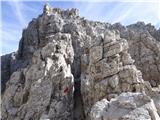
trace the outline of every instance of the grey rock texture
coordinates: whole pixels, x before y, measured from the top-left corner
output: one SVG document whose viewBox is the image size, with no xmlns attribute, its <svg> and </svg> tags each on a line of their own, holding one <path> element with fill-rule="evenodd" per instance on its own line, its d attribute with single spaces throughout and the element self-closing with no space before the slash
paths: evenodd
<svg viewBox="0 0 160 120">
<path fill-rule="evenodd" d="M 33 119 L 40 119 L 46 116 L 52 119 L 62 119 L 64 118 L 70 120 L 72 116 L 73 102 L 73 90 L 74 82 L 70 64 L 73 62 L 74 55 L 73 50 L 71 43 L 71 39 L 69 34 L 65 34 L 57 33 L 54 37 L 50 37 L 51 42 L 49 42 L 40 50 L 36 50 L 33 55 L 32 60 L 32 64 L 26 68 L 19 71 L 14 72 L 11 76 L 9 81 L 7 82 L 6 89 L 3 96 L 2 101 L 2 119 L 6 119 L 10 120 L 17 119 L 17 120 L 22 119 L 26 120 Z"/>
<path fill-rule="evenodd" d="M 153 87 L 155 87 L 159 85 L 160 83 L 160 44 L 159 39 L 160 37 L 159 30 L 156 30 L 156 28 L 150 24 L 145 25 L 143 22 L 138 22 L 135 24 L 133 24 L 126 27 L 121 25 L 122 24 L 117 23 L 112 26 L 112 28 L 120 31 L 121 37 L 126 39 L 128 40 L 129 48 L 129 52 L 134 60 L 135 60 L 135 64 L 139 70 L 143 73 L 143 79 L 150 82 Z"/>
<path fill-rule="evenodd" d="M 111 100 L 110 102 L 105 99 L 102 100 L 97 102 L 93 105 L 90 113 L 91 119 L 92 120 L 129 120 L 159 120 L 160 118 L 158 114 L 157 115 L 157 110 L 154 103 L 152 99 L 146 95 L 141 93 L 134 93 L 126 92 L 128 93 L 123 93 L 121 94 L 117 97 Z"/>
<path fill-rule="evenodd" d="M 103 120 L 160 120 L 160 102 L 160 71 L 160 31 L 155 29 L 152 25 L 139 22 L 135 24 L 125 27 L 118 23 L 112 25 L 108 23 L 103 23 L 95 21 L 90 21 L 82 17 L 80 17 L 77 9 L 72 9 L 62 10 L 58 8 L 53 8 L 46 4 L 43 9 L 43 13 L 36 18 L 33 19 L 23 31 L 22 37 L 19 44 L 19 48 L 17 52 L 2 56 L 1 55 L 2 93 L 2 120 Z"/>
<path fill-rule="evenodd" d="M 31 60 L 29 59 L 18 58 L 18 56 L 16 52 L 15 53 L 11 53 L 6 55 L 1 56 L 1 92 L 3 93 L 5 89 L 6 83 L 9 79 L 12 73 L 26 67 L 28 65 L 29 65 Z"/>
<path fill-rule="evenodd" d="M 134 61 L 133 59 L 132 61 L 130 54 L 126 51 L 128 51 L 128 44 L 126 40 L 119 37 L 119 34 L 114 31 L 109 31 L 107 30 L 104 35 L 104 39 L 102 38 L 103 40 L 99 42 L 101 44 L 98 46 L 91 46 L 88 55 L 86 52 L 84 56 L 89 56 L 88 59 L 85 57 L 82 57 L 82 62 L 83 61 L 88 61 L 86 65 L 87 66 L 83 65 L 81 72 L 81 91 L 83 99 L 84 105 L 84 109 L 87 117 L 91 106 L 97 101 L 103 98 L 110 99 L 115 96 L 118 96 L 120 93 L 125 92 L 145 92 L 144 80 L 143 82 L 141 71 L 137 70 L 135 65 L 133 65 Z"/>
</svg>

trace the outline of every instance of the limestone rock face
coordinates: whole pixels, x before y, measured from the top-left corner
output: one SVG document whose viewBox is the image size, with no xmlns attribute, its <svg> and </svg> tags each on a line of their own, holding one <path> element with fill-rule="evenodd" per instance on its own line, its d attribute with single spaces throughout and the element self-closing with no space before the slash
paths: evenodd
<svg viewBox="0 0 160 120">
<path fill-rule="evenodd" d="M 91 120 L 128 120 L 159 120 L 160 118 L 158 114 L 157 115 L 157 110 L 154 103 L 152 99 L 146 95 L 141 93 L 134 93 L 126 92 L 128 93 L 123 93 L 118 96 L 118 97 L 111 99 L 111 101 L 110 102 L 105 99 L 102 100 L 95 103 L 91 109 L 90 116 Z"/>
<path fill-rule="evenodd" d="M 133 64 L 133 60 L 131 59 L 130 54 L 126 51 L 128 51 L 128 44 L 126 40 L 120 38 L 118 33 L 115 33 L 115 31 L 110 31 L 110 34 L 106 34 L 103 36 L 105 36 L 101 46 L 91 46 L 90 50 L 87 56 L 89 56 L 89 61 L 87 66 L 84 67 L 87 69 L 82 69 L 81 80 L 81 91 L 83 99 L 84 105 L 84 109 L 87 116 L 88 116 L 88 112 L 90 111 L 90 108 L 94 103 L 103 98 L 110 99 L 115 96 L 118 96 L 120 93 L 125 92 L 143 92 L 145 87 L 143 84 L 144 83 L 141 72 L 138 70 L 136 68 Z M 102 51 L 99 49 L 103 49 L 103 52 L 101 52 L 95 53 L 98 51 Z M 98 54 L 94 59 L 90 59 L 97 54 Z M 83 57 L 82 60 L 82 61 L 86 61 L 83 58 L 87 59 Z M 112 39 L 110 35 L 114 35 Z M 106 42 L 108 38 L 108 42 L 106 44 L 105 40 Z"/>
<path fill-rule="evenodd" d="M 106 23 L 91 21 L 79 16 L 77 9 L 70 9 L 64 10 L 57 8 L 53 8 L 48 4 L 46 4 L 43 9 L 43 13 L 29 23 L 27 28 L 23 29 L 22 37 L 20 41 L 18 51 L 7 55 L 1 56 L 2 102 L 2 120 L 103 120 L 160 120 L 160 77 L 160 32 L 150 25 L 146 25 L 140 22 L 126 27 L 118 23 L 113 25 Z"/>
<path fill-rule="evenodd" d="M 13 120 L 13 119 L 17 120 L 22 119 L 26 120 L 33 119 L 41 119 L 45 116 L 51 119 L 61 119 L 65 118 L 69 120 L 72 118 L 73 100 L 74 80 L 73 76 L 71 72 L 71 64 L 73 60 L 74 55 L 73 50 L 71 43 L 71 38 L 70 34 L 64 34 L 58 33 L 49 39 L 53 40 L 47 44 L 40 50 L 36 50 L 33 54 L 32 60 L 32 64 L 26 68 L 16 72 L 13 72 L 6 86 L 6 91 L 5 89 L 4 95 L 2 99 L 2 119 Z"/>
<path fill-rule="evenodd" d="M 18 56 L 17 52 L 14 52 L 9 54 L 1 56 L 1 92 L 3 93 L 5 89 L 6 85 L 6 83 L 9 79 L 12 73 L 26 67 L 26 66 L 30 64 L 31 59 L 19 59 Z"/>
<path fill-rule="evenodd" d="M 135 64 L 139 70 L 141 70 L 143 77 L 143 79 L 150 82 L 153 87 L 157 87 L 160 83 L 160 47 L 159 36 L 160 38 L 159 30 L 156 30 L 156 28 L 150 24 L 145 25 L 143 22 L 138 22 L 135 24 L 133 24 L 126 27 L 121 25 L 122 24 L 117 23 L 112 26 L 112 28 L 120 31 L 121 37 L 126 39 L 128 40 L 129 48 L 129 52 L 134 60 L 135 60 Z"/>
</svg>

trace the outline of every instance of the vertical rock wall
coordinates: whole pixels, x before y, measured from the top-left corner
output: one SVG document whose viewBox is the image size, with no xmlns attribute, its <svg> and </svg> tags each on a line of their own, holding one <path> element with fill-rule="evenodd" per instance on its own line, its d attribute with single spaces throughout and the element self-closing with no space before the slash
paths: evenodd
<svg viewBox="0 0 160 120">
<path fill-rule="evenodd" d="M 85 111 L 86 116 L 88 116 L 88 112 L 89 112 L 92 105 L 96 102 L 104 98 L 108 99 L 109 100 L 119 95 L 120 93 L 125 92 L 140 92 L 144 91 L 144 84 L 143 86 L 144 80 L 143 82 L 141 71 L 137 70 L 135 65 L 133 65 L 134 61 L 128 52 L 128 44 L 126 40 L 121 38 L 120 38 L 119 34 L 114 31 L 107 30 L 104 37 L 101 41 L 97 41 L 98 44 L 91 46 L 88 54 L 84 54 L 82 57 L 82 62 L 81 87 L 81 92 L 82 94 Z"/>
<path fill-rule="evenodd" d="M 144 80 L 149 81 L 152 86 L 157 88 L 160 83 L 160 47 L 159 36 L 160 38 L 159 30 L 156 30 L 156 28 L 150 24 L 145 25 L 143 22 L 138 22 L 135 24 L 133 24 L 126 27 L 121 25 L 122 24 L 117 23 L 112 26 L 113 29 L 117 29 L 120 31 L 121 37 L 126 39 L 128 40 L 129 48 L 129 52 L 134 60 L 135 60 L 135 64 L 138 69 L 141 70 L 143 77 Z"/>
<path fill-rule="evenodd" d="M 52 8 L 48 5 L 44 5 L 43 14 L 39 15 L 38 18 L 34 18 L 24 30 L 19 44 L 19 48 L 16 53 L 7 55 L 1 57 L 2 61 L 2 86 L 3 90 L 2 99 L 2 119 L 5 120 L 61 120 L 103 120 L 129 120 L 159 120 L 159 97 L 160 89 L 158 88 L 159 82 L 159 64 L 160 58 L 159 53 L 159 31 L 154 29 L 149 25 L 144 25 L 141 23 L 125 27 L 119 24 L 112 25 L 108 23 L 104 23 L 88 20 L 79 16 L 77 9 L 72 9 L 62 10 L 58 8 Z"/>
<path fill-rule="evenodd" d="M 74 80 L 73 76 L 71 72 L 71 64 L 73 60 L 74 55 L 73 50 L 71 43 L 71 36 L 68 34 L 64 34 L 58 33 L 53 37 L 50 36 L 49 40 L 50 42 L 44 47 L 40 50 L 35 51 L 32 58 L 32 64 L 26 68 L 19 71 L 14 72 L 11 76 L 10 80 L 8 81 L 7 86 L 2 99 L 2 119 L 11 120 L 17 120 L 21 119 L 26 120 L 35 119 L 33 120 L 43 119 L 43 120 L 48 118 L 53 119 L 59 119 L 59 120 L 64 118 L 69 120 L 72 119 L 73 109 L 73 104 Z"/>
</svg>

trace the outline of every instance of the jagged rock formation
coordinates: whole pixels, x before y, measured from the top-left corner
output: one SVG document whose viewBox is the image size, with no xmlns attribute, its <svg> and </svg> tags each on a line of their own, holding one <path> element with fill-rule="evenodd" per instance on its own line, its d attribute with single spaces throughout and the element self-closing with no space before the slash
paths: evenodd
<svg viewBox="0 0 160 120">
<path fill-rule="evenodd" d="M 1 81 L 2 87 L 1 85 L 1 90 L 3 93 L 5 89 L 5 85 L 6 83 L 9 79 L 12 73 L 16 71 L 26 67 L 28 64 L 29 66 L 30 60 L 31 59 L 27 60 L 23 59 L 24 58 L 20 59 L 18 58 L 17 53 L 13 53 L 15 52 L 2 56 L 1 57 Z"/>
<path fill-rule="evenodd" d="M 91 106 L 97 101 L 103 99 L 101 98 L 106 98 L 110 100 L 113 97 L 118 96 L 120 93 L 129 91 L 130 92 L 143 92 L 144 86 L 144 82 L 142 78 L 141 72 L 137 70 L 135 66 L 133 65 L 134 61 L 135 60 L 132 60 L 130 55 L 127 51 L 128 49 L 128 45 L 126 40 L 120 38 L 118 33 L 116 33 L 113 31 L 106 31 L 104 38 L 100 41 L 96 40 L 97 43 L 90 47 L 89 54 L 84 54 L 84 56 L 88 56 L 88 60 L 87 58 L 82 56 L 82 60 L 87 62 L 85 66 L 84 62 L 81 62 L 83 67 L 81 67 L 82 71 L 81 78 L 81 88 L 85 110 L 86 116 L 88 116 L 88 111 L 90 111 L 90 106 Z"/>
<path fill-rule="evenodd" d="M 1 57 L 2 79 L 2 120 L 47 120 L 45 119 L 53 120 L 103 120 L 159 120 L 160 110 L 160 88 L 158 88 L 160 79 L 160 39 L 160 32 L 150 25 L 146 25 L 139 23 L 125 27 L 117 23 L 117 24 L 112 25 L 108 23 L 103 23 L 87 20 L 79 16 L 77 9 L 63 10 L 56 8 L 52 8 L 47 4 L 46 4 L 41 15 L 31 21 L 26 29 L 23 30 L 22 38 L 20 41 L 18 51 Z"/>
<path fill-rule="evenodd" d="M 159 40 L 160 34 L 159 36 L 160 30 L 156 30 L 155 27 L 150 24 L 145 25 L 143 22 L 138 22 L 138 23 L 130 25 L 126 27 L 122 26 L 121 24 L 117 23 L 112 26 L 113 29 L 117 29 L 120 31 L 121 35 L 121 37 L 126 39 L 128 40 L 129 48 L 129 52 L 134 60 L 135 60 L 135 64 L 139 70 L 143 73 L 143 79 L 150 82 L 153 87 L 157 87 L 160 83 L 160 44 Z"/>
<path fill-rule="evenodd" d="M 40 119 L 47 115 L 51 119 L 59 119 L 62 117 L 67 119 L 71 119 L 72 115 L 73 103 L 73 87 L 74 85 L 73 76 L 71 72 L 71 66 L 70 66 L 73 61 L 73 55 L 74 57 L 73 49 L 71 43 L 71 39 L 69 34 L 62 34 L 58 33 L 53 36 L 49 36 L 49 42 L 40 50 L 35 51 L 32 58 L 32 64 L 26 68 L 15 72 L 11 75 L 10 80 L 7 84 L 5 92 L 3 98 L 2 111 L 3 119 L 22 119 L 26 120 L 33 119 Z"/>
<path fill-rule="evenodd" d="M 129 93 L 123 93 L 114 99 L 110 99 L 112 100 L 110 102 L 105 99 L 102 100 L 95 103 L 92 108 L 90 114 L 91 120 L 102 120 L 100 119 L 107 120 L 159 120 L 160 118 L 158 114 L 157 115 L 157 110 L 154 103 L 152 99 L 146 95 L 141 93 L 133 93 L 127 92 Z"/>
</svg>

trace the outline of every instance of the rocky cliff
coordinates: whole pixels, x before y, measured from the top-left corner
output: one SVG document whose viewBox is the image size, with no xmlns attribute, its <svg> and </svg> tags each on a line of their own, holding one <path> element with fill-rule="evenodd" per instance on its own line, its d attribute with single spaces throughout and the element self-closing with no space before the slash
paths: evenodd
<svg viewBox="0 0 160 120">
<path fill-rule="evenodd" d="M 52 8 L 46 4 L 41 15 L 31 21 L 26 29 L 23 30 L 22 38 L 21 38 L 18 51 L 7 55 L 1 56 L 2 91 L 2 119 L 5 120 L 160 120 L 160 31 L 150 24 L 145 25 L 142 21 L 128 26 L 124 26 L 119 23 L 113 24 L 90 21 L 82 17 L 80 17 L 77 9 L 72 9 L 62 10 L 58 8 Z"/>
</svg>

